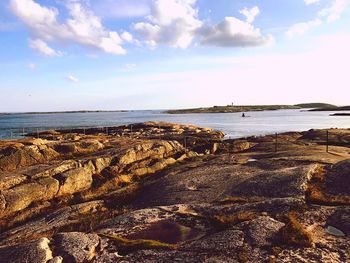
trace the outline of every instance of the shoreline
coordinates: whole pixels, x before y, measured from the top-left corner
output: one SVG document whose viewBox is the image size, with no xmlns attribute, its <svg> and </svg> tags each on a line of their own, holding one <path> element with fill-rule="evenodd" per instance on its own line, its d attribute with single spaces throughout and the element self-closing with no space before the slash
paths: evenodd
<svg viewBox="0 0 350 263">
<path fill-rule="evenodd" d="M 128 110 L 89 110 L 80 110 L 76 111 L 63 111 L 37 112 L 6 112 L 0 113 L 0 117 L 2 115 L 13 115 L 20 114 L 35 115 L 54 114 L 63 114 L 82 113 L 92 113 L 115 112 L 131 112 Z"/>
</svg>

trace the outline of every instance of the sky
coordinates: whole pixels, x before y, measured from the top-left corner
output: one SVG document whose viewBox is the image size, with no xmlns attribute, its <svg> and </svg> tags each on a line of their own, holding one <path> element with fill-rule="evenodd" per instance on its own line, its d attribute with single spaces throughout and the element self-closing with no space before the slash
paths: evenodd
<svg viewBox="0 0 350 263">
<path fill-rule="evenodd" d="M 168 109 L 234 104 L 238 105 L 261 104 L 294 104 L 308 102 L 325 102 L 341 105 L 349 105 L 350 17 L 350 0 L 149 0 L 0 0 L 0 112 L 87 110 L 111 110 Z"/>
</svg>

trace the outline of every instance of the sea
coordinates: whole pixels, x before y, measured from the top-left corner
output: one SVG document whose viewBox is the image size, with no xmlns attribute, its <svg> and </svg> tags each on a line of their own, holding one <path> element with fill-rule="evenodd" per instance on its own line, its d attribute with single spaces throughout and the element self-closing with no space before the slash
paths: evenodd
<svg viewBox="0 0 350 263">
<path fill-rule="evenodd" d="M 295 110 L 284 110 L 247 112 L 245 118 L 242 117 L 242 113 L 220 113 L 198 114 L 167 114 L 160 110 L 116 112 L 54 113 L 56 114 L 28 114 L 24 113 L 8 114 L 0 114 L 0 140 L 8 139 L 21 138 L 25 133 L 56 129 L 67 129 L 97 127 L 109 127 L 149 121 L 161 121 L 185 124 L 192 124 L 200 126 L 213 128 L 225 132 L 227 138 L 238 138 L 250 136 L 256 136 L 293 131 L 303 131 L 311 129 L 326 128 L 350 128 L 350 117 L 346 116 L 330 116 L 333 112 L 313 112 L 299 109 Z"/>
</svg>

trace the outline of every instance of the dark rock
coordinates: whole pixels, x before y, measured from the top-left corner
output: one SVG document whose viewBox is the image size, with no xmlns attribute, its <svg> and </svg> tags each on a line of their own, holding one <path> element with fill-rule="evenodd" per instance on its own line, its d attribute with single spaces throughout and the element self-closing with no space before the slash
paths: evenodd
<svg viewBox="0 0 350 263">
<path fill-rule="evenodd" d="M 94 234 L 88 234 L 77 232 L 72 232 L 68 233 L 61 233 L 54 236 L 53 239 L 54 239 L 55 253 L 60 255 L 63 259 L 63 262 L 86 262 L 90 261 L 95 257 L 97 252 L 96 249 L 100 242 L 100 240 L 98 236 Z"/>
<path fill-rule="evenodd" d="M 46 238 L 41 238 L 41 239 L 26 243 L 18 245 L 5 247 L 0 247 L 0 262 L 7 263 L 21 263 L 25 262 L 36 263 L 47 263 L 47 261 L 53 258 L 52 252 L 49 245 L 50 244 L 50 240 Z"/>
<path fill-rule="evenodd" d="M 333 194 L 341 194 L 350 195 L 350 160 L 346 160 L 338 163 L 333 166 L 327 174 L 326 181 L 326 187 L 328 191 L 329 192 Z"/>
<path fill-rule="evenodd" d="M 347 235 L 350 236 L 350 208 L 338 208 L 335 213 L 328 218 L 327 223 L 329 225 L 337 228 L 343 232 Z"/>
<path fill-rule="evenodd" d="M 238 229 L 243 229 L 246 236 L 247 241 L 252 245 L 260 247 L 271 246 L 275 242 L 277 237 L 280 230 L 285 224 L 267 216 L 260 216 L 260 217 L 240 224 L 235 227 L 240 228 Z"/>
</svg>

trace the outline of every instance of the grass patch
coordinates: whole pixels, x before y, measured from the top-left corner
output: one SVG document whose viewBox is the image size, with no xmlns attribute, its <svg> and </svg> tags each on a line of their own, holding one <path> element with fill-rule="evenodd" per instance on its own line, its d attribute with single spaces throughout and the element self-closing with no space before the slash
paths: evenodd
<svg viewBox="0 0 350 263">
<path fill-rule="evenodd" d="M 281 229 L 281 240 L 283 244 L 294 246 L 311 247 L 313 242 L 312 239 L 311 233 L 306 230 L 298 220 L 296 216 L 295 212 L 291 212 L 286 217 L 287 221 L 286 225 Z"/>
<path fill-rule="evenodd" d="M 239 204 L 243 204 L 247 203 L 258 202 L 262 200 L 262 198 L 260 197 L 251 197 L 233 196 L 228 196 L 216 202 L 222 205 Z"/>
<path fill-rule="evenodd" d="M 229 215 L 217 215 L 213 216 L 213 219 L 214 223 L 220 227 L 225 228 L 229 227 L 229 226 L 237 224 L 242 222 L 247 221 L 254 219 L 258 217 L 258 215 L 256 212 L 246 211 L 242 211 Z"/>
<path fill-rule="evenodd" d="M 134 240 L 126 238 L 111 234 L 101 233 L 95 233 L 101 236 L 105 237 L 112 241 L 116 243 L 118 247 L 121 254 L 127 254 L 132 252 L 136 250 L 149 249 L 156 249 L 171 250 L 175 250 L 177 247 L 177 245 L 173 244 L 166 243 L 154 240 L 144 239 L 136 239 Z"/>
<path fill-rule="evenodd" d="M 350 205 L 350 198 L 349 196 L 339 195 L 334 195 L 328 194 L 325 188 L 326 175 L 326 171 L 325 167 L 319 167 L 319 168 L 315 170 L 310 181 L 309 181 L 307 190 L 305 195 L 308 202 L 317 204 L 322 205 Z"/>
</svg>

